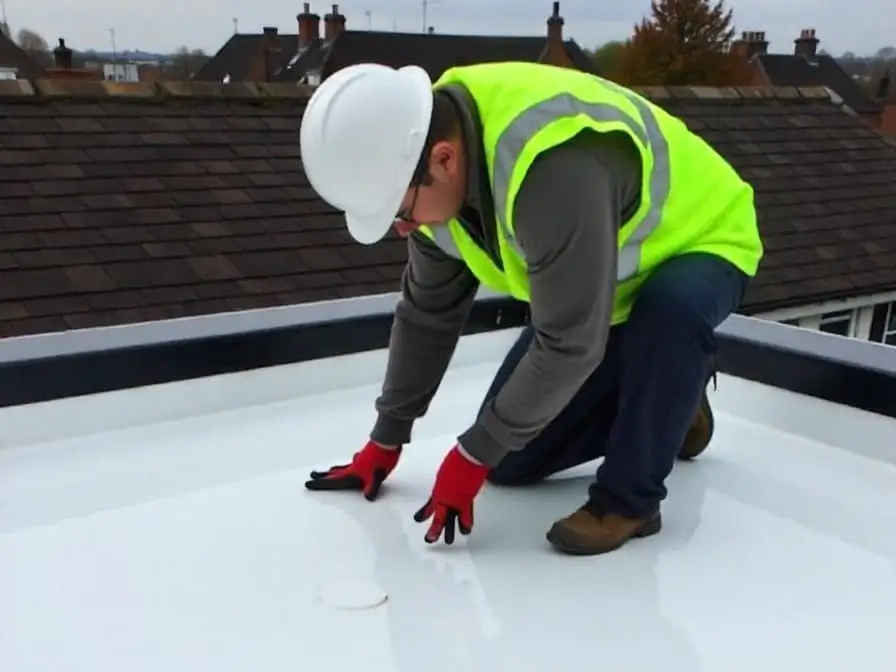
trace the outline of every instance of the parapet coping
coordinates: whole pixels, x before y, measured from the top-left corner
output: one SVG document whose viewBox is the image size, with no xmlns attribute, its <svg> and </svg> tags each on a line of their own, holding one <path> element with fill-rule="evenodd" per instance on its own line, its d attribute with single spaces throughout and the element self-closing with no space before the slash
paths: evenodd
<svg viewBox="0 0 896 672">
<path fill-rule="evenodd" d="M 118 82 L 99 80 L 42 78 L 34 79 L 0 80 L 0 99 L 9 102 L 41 102 L 61 99 L 90 100 L 104 99 L 127 100 L 144 103 L 155 102 L 239 100 L 256 102 L 275 101 L 303 102 L 308 100 L 316 87 L 295 83 L 235 82 L 225 83 L 198 81 Z M 805 87 L 758 86 L 720 87 L 682 86 L 639 86 L 632 89 L 652 100 L 685 99 L 693 100 L 734 101 L 741 100 L 746 102 L 771 99 L 785 101 L 827 100 L 835 103 L 830 90 L 823 86 Z"/>
</svg>

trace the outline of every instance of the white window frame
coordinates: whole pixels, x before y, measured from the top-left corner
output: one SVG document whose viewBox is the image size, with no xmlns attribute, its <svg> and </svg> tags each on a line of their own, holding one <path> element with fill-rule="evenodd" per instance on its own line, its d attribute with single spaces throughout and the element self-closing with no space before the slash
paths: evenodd
<svg viewBox="0 0 896 672">
<path fill-rule="evenodd" d="M 0 66 L 0 80 L 14 80 L 18 78 L 18 68 L 12 67 Z"/>
<path fill-rule="evenodd" d="M 885 344 L 896 346 L 896 301 L 889 303 L 885 316 L 882 335 L 881 342 Z"/>
<path fill-rule="evenodd" d="M 846 337 L 855 337 L 858 321 L 858 313 L 857 309 L 845 309 L 822 314 L 819 321 L 819 331 L 825 331 L 823 327 L 829 324 L 833 324 L 848 321 L 847 332 Z M 833 332 L 824 332 L 828 334 Z M 841 334 L 833 334 L 836 335 L 843 335 Z"/>
</svg>

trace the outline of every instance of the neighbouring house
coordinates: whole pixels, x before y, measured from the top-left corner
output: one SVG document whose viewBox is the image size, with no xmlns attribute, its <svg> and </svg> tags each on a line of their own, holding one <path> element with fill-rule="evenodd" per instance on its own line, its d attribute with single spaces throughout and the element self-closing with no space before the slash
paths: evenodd
<svg viewBox="0 0 896 672">
<path fill-rule="evenodd" d="M 769 44 L 764 31 L 745 32 L 731 45 L 733 50 L 743 55 L 753 66 L 753 84 L 760 86 L 808 87 L 823 86 L 833 91 L 866 122 L 873 127 L 880 129 L 884 120 L 883 112 L 888 95 L 888 78 L 878 87 L 877 95 L 872 95 L 846 72 L 832 56 L 818 53 L 819 39 L 814 28 L 806 28 L 794 41 L 793 53 L 768 53 Z"/>
<path fill-rule="evenodd" d="M 0 30 L 0 80 L 38 77 L 43 70 L 32 57 L 22 49 L 4 32 Z"/>
<path fill-rule="evenodd" d="M 168 63 L 159 59 L 139 59 L 126 54 L 115 57 L 96 58 L 96 55 L 83 60 L 83 67 L 100 71 L 103 79 L 110 81 L 129 82 L 147 81 L 151 82 L 165 80 L 163 69 Z"/>
<path fill-rule="evenodd" d="M 162 319 L 395 291 L 407 253 L 403 241 L 393 236 L 374 246 L 357 245 L 347 236 L 341 215 L 315 195 L 302 170 L 296 132 L 312 88 L 289 83 L 105 82 L 67 76 L 57 67 L 48 79 L 0 82 L 0 143 L 5 149 L 0 168 L 0 273 L 0 337 Z M 755 187 L 767 253 L 740 312 L 880 341 L 892 339 L 896 273 L 896 143 L 869 128 L 848 107 L 831 99 L 825 89 L 752 88 L 734 89 L 655 87 L 640 91 L 682 119 L 727 157 Z"/>
<path fill-rule="evenodd" d="M 346 16 L 340 14 L 338 4 L 323 19 L 323 31 L 321 35 L 321 17 L 311 11 L 310 3 L 305 3 L 303 12 L 297 16 L 298 33 L 284 36 L 275 28 L 266 28 L 261 35 L 235 34 L 193 78 L 202 81 L 286 81 L 315 85 L 340 69 L 359 62 L 374 62 L 393 66 L 420 65 L 434 80 L 450 67 L 481 62 L 510 61 L 542 62 L 592 71 L 592 62 L 575 41 L 563 39 L 564 20 L 560 14 L 560 3 L 554 1 L 545 36 L 518 37 L 440 34 L 431 30 L 426 33 L 410 33 L 346 30 Z"/>
</svg>

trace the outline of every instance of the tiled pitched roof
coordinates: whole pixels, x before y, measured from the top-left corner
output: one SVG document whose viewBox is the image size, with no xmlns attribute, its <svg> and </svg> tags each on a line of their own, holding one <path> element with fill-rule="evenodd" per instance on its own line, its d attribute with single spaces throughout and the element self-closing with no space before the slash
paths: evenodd
<svg viewBox="0 0 896 672">
<path fill-rule="evenodd" d="M 896 289 L 896 144 L 871 129 L 845 107 L 831 101 L 824 88 L 783 88 L 695 89 L 670 87 L 665 89 L 644 88 L 644 92 L 669 111 L 682 119 L 730 161 L 755 188 L 766 253 L 759 272 L 747 293 L 744 309 L 750 313 Z"/>
<path fill-rule="evenodd" d="M 21 78 L 31 78 L 39 76 L 41 69 L 37 63 L 9 37 L 4 33 L 0 31 L 0 67 L 7 67 L 16 68 L 18 71 L 17 75 Z"/>
<path fill-rule="evenodd" d="M 299 160 L 298 129 L 308 93 L 290 85 L 139 84 L 63 80 L 35 82 L 41 95 L 34 95 L 27 80 L 0 83 L 0 337 L 73 328 L 142 321 L 393 291 L 403 267 L 405 243 L 394 238 L 369 248 L 352 243 L 345 231 L 342 216 L 320 200 L 308 185 Z"/>
<path fill-rule="evenodd" d="M 585 52 L 579 44 L 574 40 L 564 40 L 564 47 L 574 67 L 585 72 L 597 73 L 594 62 Z"/>
<path fill-rule="evenodd" d="M 882 107 L 867 92 L 846 73 L 833 57 L 825 55 L 817 55 L 810 58 L 802 55 L 782 54 L 759 54 L 754 57 L 761 67 L 770 85 L 796 87 L 813 87 L 820 86 L 827 87 L 836 92 L 843 99 L 845 103 L 858 113 L 878 113 Z"/>
<path fill-rule="evenodd" d="M 260 33 L 256 34 L 241 33 L 232 35 L 216 54 L 204 64 L 193 76 L 194 81 L 213 82 L 222 82 L 228 74 L 231 82 L 236 82 L 248 79 L 253 63 L 261 51 L 264 35 Z M 276 43 L 283 62 L 280 66 L 284 65 L 298 51 L 298 34 L 277 34 Z"/>
<path fill-rule="evenodd" d="M 302 171 L 296 136 L 308 91 L 294 85 L 126 84 L 64 80 L 36 82 L 39 96 L 22 80 L 0 85 L 0 336 L 150 320 L 396 290 L 405 257 L 404 243 L 393 238 L 369 248 L 353 243 L 345 232 L 342 217 L 313 194 Z M 767 253 L 759 275 L 747 293 L 746 313 L 896 288 L 896 148 L 826 97 L 822 90 L 643 89 L 717 148 L 756 186 Z"/>
<path fill-rule="evenodd" d="M 509 61 L 538 62 L 547 43 L 546 37 L 517 37 L 404 33 L 353 31 L 343 31 L 327 50 L 322 66 L 322 79 L 347 66 L 362 62 L 375 62 L 395 67 L 415 64 L 425 69 L 434 81 L 446 70 L 452 67 L 478 63 Z M 586 66 L 589 70 L 592 66 L 577 44 L 566 42 L 567 53 L 576 52 L 577 67 Z"/>
</svg>

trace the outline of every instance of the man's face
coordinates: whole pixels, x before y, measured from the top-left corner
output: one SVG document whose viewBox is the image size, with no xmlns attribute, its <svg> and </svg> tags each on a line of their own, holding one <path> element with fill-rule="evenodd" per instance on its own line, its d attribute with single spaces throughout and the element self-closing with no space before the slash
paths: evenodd
<svg viewBox="0 0 896 672">
<path fill-rule="evenodd" d="M 432 147 L 429 157 L 428 168 L 429 184 L 411 186 L 408 190 L 397 214 L 393 227 L 399 235 L 406 236 L 421 225 L 437 225 L 445 223 L 459 212 L 466 195 L 466 164 L 460 139 L 437 143 Z"/>
</svg>

